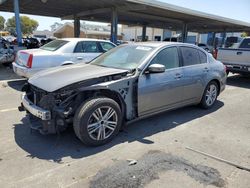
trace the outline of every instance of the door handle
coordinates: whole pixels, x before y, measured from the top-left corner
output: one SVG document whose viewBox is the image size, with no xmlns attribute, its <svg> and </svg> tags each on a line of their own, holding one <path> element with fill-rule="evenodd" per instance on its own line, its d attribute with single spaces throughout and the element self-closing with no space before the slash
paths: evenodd
<svg viewBox="0 0 250 188">
<path fill-rule="evenodd" d="M 239 55 L 242 55 L 243 52 L 238 52 L 235 54 Z"/>
<path fill-rule="evenodd" d="M 175 74 L 175 79 L 180 79 L 183 75 L 179 73 Z"/>
<path fill-rule="evenodd" d="M 77 60 L 83 60 L 83 57 L 77 57 Z"/>
<path fill-rule="evenodd" d="M 203 71 L 204 72 L 209 72 L 209 68 L 207 67 L 205 67 Z"/>
</svg>

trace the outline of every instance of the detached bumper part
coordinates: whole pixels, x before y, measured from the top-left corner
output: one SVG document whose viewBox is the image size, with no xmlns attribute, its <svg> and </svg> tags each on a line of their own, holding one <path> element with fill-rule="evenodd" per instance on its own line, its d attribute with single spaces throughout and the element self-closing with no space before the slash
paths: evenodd
<svg viewBox="0 0 250 188">
<path fill-rule="evenodd" d="M 28 99 L 27 95 L 24 94 L 22 97 L 22 104 L 25 109 L 33 115 L 41 119 L 46 121 L 51 120 L 51 112 L 47 110 L 45 110 L 35 105 Z"/>
</svg>

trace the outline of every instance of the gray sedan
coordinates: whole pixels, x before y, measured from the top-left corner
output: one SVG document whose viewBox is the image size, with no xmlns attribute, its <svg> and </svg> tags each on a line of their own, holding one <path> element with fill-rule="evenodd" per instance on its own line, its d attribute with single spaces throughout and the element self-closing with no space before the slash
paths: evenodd
<svg viewBox="0 0 250 188">
<path fill-rule="evenodd" d="M 194 45 L 179 43 L 134 43 L 117 47 L 93 60 L 90 64 L 81 64 L 52 69 L 38 73 L 30 79 L 23 89 L 26 93 L 22 97 L 22 106 L 18 109 L 27 111 L 31 120 L 31 127 L 38 130 L 43 134 L 56 133 L 64 130 L 73 123 L 73 126 L 77 137 L 86 145 L 101 145 L 110 141 L 119 131 L 124 122 L 128 122 L 140 118 L 145 118 L 154 114 L 190 105 L 200 104 L 200 106 L 207 109 L 212 107 L 215 103 L 219 94 L 225 89 L 226 77 L 225 67 L 221 62 L 217 61 L 209 54 L 204 50 Z"/>
</svg>

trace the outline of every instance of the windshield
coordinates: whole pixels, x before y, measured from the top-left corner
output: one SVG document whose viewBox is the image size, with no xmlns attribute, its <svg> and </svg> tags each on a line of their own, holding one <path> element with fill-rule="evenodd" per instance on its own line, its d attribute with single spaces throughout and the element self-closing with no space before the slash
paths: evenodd
<svg viewBox="0 0 250 188">
<path fill-rule="evenodd" d="M 111 50 L 100 56 L 91 62 L 90 64 L 94 65 L 123 69 L 134 69 L 138 67 L 147 56 L 151 53 L 154 48 L 153 47 L 138 45 L 124 45 L 115 48 Z"/>
<path fill-rule="evenodd" d="M 45 46 L 40 47 L 40 49 L 51 51 L 55 51 L 63 46 L 67 43 L 68 43 L 68 41 L 62 40 L 55 40 L 53 41 L 52 41 L 44 45 Z"/>
</svg>

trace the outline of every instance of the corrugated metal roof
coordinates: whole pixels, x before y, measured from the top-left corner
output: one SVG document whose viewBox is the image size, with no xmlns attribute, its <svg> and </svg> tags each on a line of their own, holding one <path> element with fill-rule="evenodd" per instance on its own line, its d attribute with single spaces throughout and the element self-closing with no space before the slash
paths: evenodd
<svg viewBox="0 0 250 188">
<path fill-rule="evenodd" d="M 72 1 L 68 0 L 47 0 L 45 4 L 40 0 L 19 0 L 20 12 L 23 13 L 36 15 L 57 17 L 65 19 L 73 19 L 74 15 L 78 16 L 82 20 L 105 22 L 110 22 L 111 18 L 111 10 L 115 7 L 118 12 L 118 20 L 120 24 L 137 25 L 145 25 L 152 27 L 164 28 L 174 30 L 181 30 L 185 22 L 188 26 L 188 30 L 196 32 L 209 32 L 214 31 L 219 32 L 228 31 L 226 32 L 250 31 L 250 23 L 240 21 L 223 17 L 196 11 L 165 3 L 154 0 L 80 0 L 76 0 Z M 13 12 L 13 0 L 2 1 L 1 2 L 0 11 L 4 11 Z"/>
</svg>

